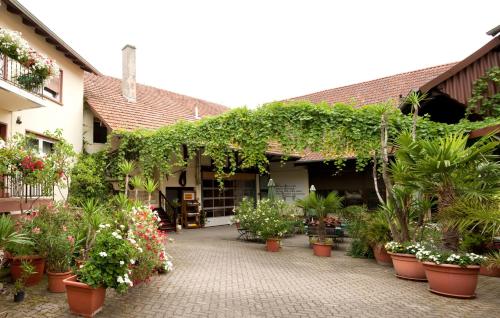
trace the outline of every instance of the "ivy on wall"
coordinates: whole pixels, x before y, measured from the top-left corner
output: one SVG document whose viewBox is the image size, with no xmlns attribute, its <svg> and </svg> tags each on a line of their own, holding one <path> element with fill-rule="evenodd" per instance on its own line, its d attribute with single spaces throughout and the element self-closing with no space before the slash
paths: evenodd
<svg viewBox="0 0 500 318">
<path fill-rule="evenodd" d="M 202 153 L 213 160 L 217 176 L 220 179 L 232 174 L 239 168 L 257 167 L 261 173 L 267 172 L 268 162 L 266 151 L 270 144 L 278 144 L 285 157 L 294 154 L 302 154 L 306 151 L 320 152 L 326 159 L 334 160 L 337 166 L 341 168 L 346 158 L 356 156 L 358 170 L 363 169 L 380 149 L 380 124 L 382 113 L 388 113 L 389 142 L 402 131 L 410 130 L 412 125 L 412 115 L 404 115 L 393 105 L 386 103 L 366 106 L 358 108 L 345 104 L 330 105 L 325 103 L 315 104 L 303 101 L 298 102 L 276 102 L 265 105 L 253 110 L 246 108 L 237 108 L 218 116 L 204 118 L 195 122 L 181 122 L 155 130 L 115 131 L 110 138 L 110 159 L 112 167 L 116 167 L 118 162 L 125 160 L 135 160 L 146 174 L 152 175 L 156 171 L 168 175 L 177 167 L 186 165 L 188 160 L 193 158 L 198 149 L 202 149 Z M 426 118 L 419 118 L 417 124 L 418 137 L 441 136 L 448 132 L 461 131 L 467 132 L 494 124 L 500 123 L 500 119 L 490 118 L 481 122 L 462 121 L 458 124 L 450 125 L 433 122 Z M 186 144 L 188 151 L 186 161 L 181 146 Z"/>
<path fill-rule="evenodd" d="M 468 102 L 467 113 L 474 113 L 486 117 L 500 117 L 500 67 L 493 67 L 486 72 L 485 75 L 476 80 L 473 85 L 472 91 L 472 95 Z M 490 92 L 489 89 L 494 87 L 494 90 Z"/>
</svg>

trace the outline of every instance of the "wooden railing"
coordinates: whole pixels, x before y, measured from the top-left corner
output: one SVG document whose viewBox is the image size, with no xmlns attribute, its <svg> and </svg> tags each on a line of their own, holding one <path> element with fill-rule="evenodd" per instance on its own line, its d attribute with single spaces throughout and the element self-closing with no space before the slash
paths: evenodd
<svg viewBox="0 0 500 318">
<path fill-rule="evenodd" d="M 158 191 L 159 195 L 158 206 L 158 211 L 159 215 L 162 220 L 167 222 L 171 225 L 176 228 L 178 216 L 178 208 L 172 205 L 172 204 L 161 191 Z"/>
<path fill-rule="evenodd" d="M 12 197 L 23 198 L 27 201 L 29 199 L 43 197 L 53 197 L 54 193 L 54 183 L 46 184 L 30 184 L 24 183 L 21 176 L 19 172 L 14 172 L 7 175 L 0 176 L 0 198 Z"/>
</svg>

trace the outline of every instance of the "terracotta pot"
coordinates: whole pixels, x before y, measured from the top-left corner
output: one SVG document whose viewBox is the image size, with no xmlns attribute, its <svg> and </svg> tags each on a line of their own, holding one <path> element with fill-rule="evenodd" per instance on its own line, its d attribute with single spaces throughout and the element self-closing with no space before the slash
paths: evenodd
<svg viewBox="0 0 500 318">
<path fill-rule="evenodd" d="M 235 225 L 237 229 L 240 229 L 240 223 L 238 222 L 236 222 Z"/>
<path fill-rule="evenodd" d="M 388 252 L 392 259 L 392 262 L 396 273 L 396 277 L 404 279 L 419 281 L 427 281 L 425 271 L 422 263 L 417 260 L 415 255 L 409 254 L 394 253 Z"/>
<path fill-rule="evenodd" d="M 36 255 L 31 255 L 29 256 L 16 256 L 11 258 L 11 263 L 10 268 L 12 280 L 15 281 L 21 277 L 22 271 L 21 264 L 22 266 L 22 261 L 27 261 L 33 265 L 36 273 L 28 277 L 25 284 L 27 287 L 36 285 L 42 280 L 44 272 L 45 264 L 45 260 L 42 256 Z"/>
<path fill-rule="evenodd" d="M 465 267 L 461 267 L 457 265 L 443 264 L 439 265 L 429 262 L 423 262 L 423 264 L 429 284 L 429 290 L 434 293 L 446 296 L 461 298 L 471 298 L 475 297 L 475 292 L 477 285 L 478 275 L 481 266 L 476 265 L 472 265 Z"/>
<path fill-rule="evenodd" d="M 57 293 L 61 293 L 65 292 L 65 286 L 63 282 L 63 280 L 72 276 L 72 272 L 71 271 L 60 273 L 58 273 L 47 271 L 48 279 L 48 289 L 50 292 Z"/>
<path fill-rule="evenodd" d="M 496 277 L 500 277 L 500 267 L 495 267 L 488 268 L 485 266 L 481 266 L 480 269 L 480 275 Z"/>
<path fill-rule="evenodd" d="M 331 257 L 331 255 L 332 245 L 328 244 L 318 243 L 314 243 L 313 245 L 313 249 L 314 255 L 322 257 Z"/>
<path fill-rule="evenodd" d="M 385 248 L 383 244 L 378 244 L 373 246 L 372 247 L 373 252 L 376 262 L 380 265 L 389 266 L 393 266 L 391 257 L 388 253 Z"/>
<path fill-rule="evenodd" d="M 63 280 L 66 290 L 67 299 L 70 311 L 74 314 L 86 317 L 92 317 L 101 311 L 105 299 L 106 289 L 102 287 L 98 288 L 93 288 L 86 284 L 77 281 L 76 274 Z"/>
<path fill-rule="evenodd" d="M 267 239 L 266 242 L 266 248 L 268 252 L 279 252 L 280 248 L 280 240 L 278 239 Z"/>
</svg>

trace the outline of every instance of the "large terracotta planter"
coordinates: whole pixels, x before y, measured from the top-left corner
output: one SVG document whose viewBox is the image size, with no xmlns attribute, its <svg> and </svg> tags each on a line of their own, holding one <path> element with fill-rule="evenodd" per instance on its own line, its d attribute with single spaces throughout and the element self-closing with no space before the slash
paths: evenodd
<svg viewBox="0 0 500 318">
<path fill-rule="evenodd" d="M 97 288 L 93 288 L 86 284 L 77 281 L 76 274 L 68 278 L 63 280 L 66 290 L 67 299 L 70 311 L 74 314 L 86 317 L 92 317 L 97 314 L 101 310 L 104 303 L 106 291 L 104 287 Z"/>
<path fill-rule="evenodd" d="M 500 267 L 493 267 L 489 268 L 485 266 L 481 266 L 480 269 L 480 275 L 486 276 L 499 277 L 500 277 Z"/>
<path fill-rule="evenodd" d="M 388 252 L 388 253 L 392 259 L 392 262 L 396 273 L 396 277 L 404 279 L 419 281 L 427 281 L 425 270 L 422 263 L 417 260 L 415 255 L 409 254 L 394 253 Z"/>
<path fill-rule="evenodd" d="M 332 244 L 315 243 L 313 245 L 313 249 L 314 255 L 321 257 L 331 257 Z"/>
<path fill-rule="evenodd" d="M 65 286 L 63 282 L 64 279 L 68 278 L 73 275 L 71 271 L 60 273 L 55 273 L 48 271 L 47 270 L 48 282 L 48 289 L 50 292 L 57 293 L 62 293 L 66 291 Z"/>
<path fill-rule="evenodd" d="M 11 263 L 10 267 L 12 280 L 15 281 L 21 277 L 22 271 L 21 264 L 22 266 L 22 261 L 27 261 L 33 265 L 36 273 L 29 276 L 25 284 L 27 287 L 36 285 L 42 280 L 44 272 L 45 264 L 45 260 L 42 256 L 36 255 L 31 255 L 29 256 L 16 256 L 11 258 Z"/>
<path fill-rule="evenodd" d="M 481 266 L 476 265 L 472 265 L 465 267 L 461 267 L 457 265 L 443 264 L 439 265 L 429 262 L 423 262 L 423 264 L 429 284 L 429 290 L 434 293 L 446 296 L 461 298 L 471 298 L 475 297 L 475 292 L 477 285 L 478 275 Z"/>
<path fill-rule="evenodd" d="M 373 253 L 376 261 L 379 265 L 390 266 L 394 265 L 393 264 L 390 256 L 383 245 L 382 244 L 378 244 L 373 246 L 372 247 Z"/>
<path fill-rule="evenodd" d="M 266 242 L 266 248 L 268 252 L 279 252 L 280 248 L 280 240 L 278 239 L 267 239 Z"/>
</svg>

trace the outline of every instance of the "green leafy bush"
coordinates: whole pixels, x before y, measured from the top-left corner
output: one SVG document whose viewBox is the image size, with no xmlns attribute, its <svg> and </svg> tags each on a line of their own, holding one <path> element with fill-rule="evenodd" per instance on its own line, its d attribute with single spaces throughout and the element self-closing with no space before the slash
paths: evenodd
<svg viewBox="0 0 500 318">
<path fill-rule="evenodd" d="M 73 168 L 71 172 L 71 182 L 69 190 L 70 194 L 70 202 L 79 205 L 91 198 L 102 200 L 108 197 L 110 192 L 110 186 L 106 181 L 105 168 L 106 170 L 105 153 L 97 153 L 95 154 L 82 154 Z"/>
<path fill-rule="evenodd" d="M 109 224 L 102 224 L 98 234 L 97 232 L 95 243 L 90 252 L 88 260 L 77 270 L 78 280 L 93 287 L 101 287 L 112 288 L 121 293 L 125 292 L 129 287 L 133 286 L 130 276 L 132 271 L 129 267 L 134 261 L 138 252 L 135 246 L 124 237 L 126 234 L 121 230 L 119 226 L 115 227 Z"/>
</svg>

